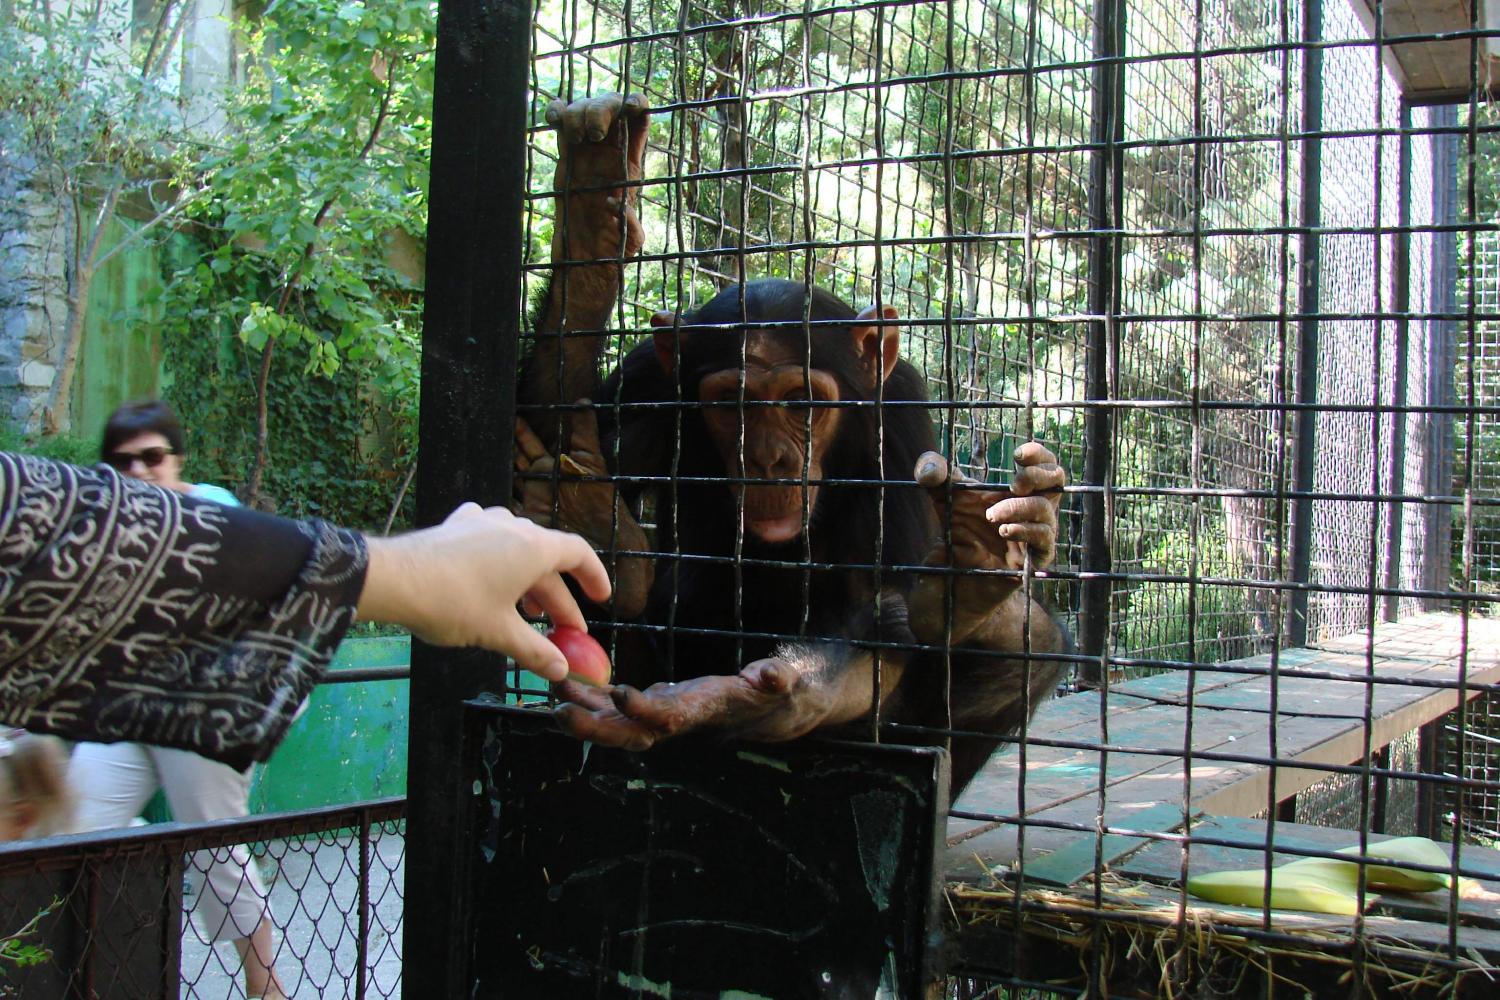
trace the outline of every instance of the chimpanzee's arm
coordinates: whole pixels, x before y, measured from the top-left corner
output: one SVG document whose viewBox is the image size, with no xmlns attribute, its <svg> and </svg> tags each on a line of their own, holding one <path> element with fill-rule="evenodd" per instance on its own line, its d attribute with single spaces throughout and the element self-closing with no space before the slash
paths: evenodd
<svg viewBox="0 0 1500 1000">
<path fill-rule="evenodd" d="M 565 703 L 557 710 L 561 726 L 579 739 L 643 751 L 660 740 L 692 731 L 774 742 L 793 739 L 813 731 L 869 717 L 878 671 L 873 652 L 845 641 L 813 643 L 788 643 L 774 656 L 751 663 L 734 675 L 697 677 L 673 683 L 656 683 L 642 691 L 624 684 L 610 689 L 590 689 L 569 681 L 557 687 Z M 914 639 L 906 629 L 906 606 L 898 595 L 886 595 L 878 635 L 882 643 L 907 644 Z M 884 651 L 879 664 L 878 679 L 882 703 L 898 687 L 906 669 L 906 654 Z M 867 622 L 851 630 L 864 631 L 873 623 Z"/>
<path fill-rule="evenodd" d="M 607 338 L 601 331 L 608 327 L 619 291 L 624 262 L 639 252 L 644 239 L 634 208 L 640 190 L 626 182 L 640 180 L 649 119 L 649 106 L 642 95 L 606 94 L 569 103 L 556 100 L 548 110 L 548 122 L 558 131 L 558 162 L 554 178 L 556 205 L 552 250 L 553 273 L 535 314 L 533 347 L 523 365 L 518 391 L 520 403 L 534 405 L 570 403 L 594 393 L 599 383 L 598 361 Z M 533 420 L 533 428 L 548 450 L 558 450 L 556 420 Z"/>
<path fill-rule="evenodd" d="M 553 185 L 557 193 L 552 253 L 554 273 L 538 306 L 530 350 L 522 362 L 517 401 L 526 406 L 554 406 L 584 401 L 599 388 L 599 358 L 608 336 L 601 332 L 609 325 L 619 290 L 624 261 L 638 253 L 644 239 L 634 209 L 639 190 L 624 183 L 640 178 L 650 110 L 642 96 L 607 94 L 567 104 L 556 100 L 548 110 L 548 122 L 557 130 L 559 157 Z M 626 555 L 649 550 L 644 532 L 608 480 L 609 467 L 594 413 L 585 411 L 556 412 L 517 421 L 515 459 L 518 474 L 515 512 L 541 524 L 577 532 L 602 551 L 615 584 L 614 611 L 622 618 L 636 617 L 643 608 L 652 578 L 650 559 Z"/>
</svg>

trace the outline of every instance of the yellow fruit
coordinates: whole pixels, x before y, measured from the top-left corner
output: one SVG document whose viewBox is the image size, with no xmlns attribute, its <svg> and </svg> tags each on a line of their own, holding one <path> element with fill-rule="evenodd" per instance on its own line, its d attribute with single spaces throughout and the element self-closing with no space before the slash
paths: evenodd
<svg viewBox="0 0 1500 1000">
<path fill-rule="evenodd" d="M 1268 893 L 1265 871 L 1260 869 L 1216 872 L 1193 876 L 1188 879 L 1187 888 L 1191 894 L 1210 901 L 1260 909 L 1268 904 L 1273 909 L 1287 909 L 1353 916 L 1360 910 L 1354 879 L 1355 866 L 1350 863 L 1320 859 L 1307 859 L 1272 869 Z M 1367 904 L 1375 899 L 1374 895 L 1366 894 Z"/>
<path fill-rule="evenodd" d="M 1364 853 L 1367 857 L 1446 868 L 1451 865 L 1451 859 L 1443 848 L 1429 839 L 1420 837 L 1404 837 L 1370 844 Z M 1384 889 L 1415 892 L 1447 888 L 1452 883 L 1449 873 L 1420 871 L 1393 865 L 1370 864 L 1366 865 L 1366 880 L 1368 885 Z M 1358 845 L 1336 852 L 1342 854 L 1360 854 Z"/>
<path fill-rule="evenodd" d="M 1260 869 L 1209 873 L 1189 878 L 1187 890 L 1197 897 L 1221 903 L 1258 908 L 1265 907 L 1268 894 L 1270 908 L 1352 915 L 1358 911 L 1358 863 L 1325 858 L 1307 858 L 1282 865 L 1271 872 L 1269 894 L 1266 887 L 1266 873 Z M 1400 862 L 1446 868 L 1451 862 L 1445 850 L 1433 841 L 1419 837 L 1404 837 L 1368 845 L 1365 856 L 1397 864 L 1365 863 L 1367 888 L 1414 892 L 1446 888 L 1452 883 L 1448 873 L 1420 871 L 1401 866 Z M 1357 845 L 1337 851 L 1341 854 L 1361 854 Z M 1377 898 L 1367 892 L 1367 904 Z"/>
</svg>

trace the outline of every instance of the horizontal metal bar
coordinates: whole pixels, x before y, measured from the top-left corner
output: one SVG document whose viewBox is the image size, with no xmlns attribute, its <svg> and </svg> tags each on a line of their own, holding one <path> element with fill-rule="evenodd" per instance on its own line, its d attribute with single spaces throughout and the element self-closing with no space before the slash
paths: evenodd
<svg viewBox="0 0 1500 1000">
<path fill-rule="evenodd" d="M 363 822 L 374 824 L 399 821 L 405 817 L 406 797 L 394 796 L 351 804 L 260 814 L 248 817 L 195 823 L 174 822 L 44 838 L 35 840 L 0 843 L 0 874 L 10 874 L 19 868 L 75 862 L 86 856 L 136 854 L 158 851 L 165 847 L 183 852 L 344 829 L 358 830 Z"/>
<path fill-rule="evenodd" d="M 326 671 L 319 683 L 322 685 L 410 679 L 410 666 L 361 667 L 332 670 Z"/>
<path fill-rule="evenodd" d="M 1270 649 L 1255 656 L 1267 658 L 1271 662 L 1264 666 L 1222 661 L 1192 661 L 1109 654 L 1107 658 L 1110 666 L 1128 670 L 1157 670 L 1190 673 L 1201 672 L 1284 678 L 1292 677 L 1363 684 L 1453 690 L 1462 689 L 1480 694 L 1500 694 L 1500 684 L 1479 684 L 1466 681 L 1392 677 L 1376 674 L 1352 675 L 1345 671 L 1319 670 L 1280 664 L 1278 651 Z M 948 644 L 888 641 L 872 639 L 850 640 L 847 636 L 772 632 L 741 628 L 729 632 L 719 629 L 602 619 L 596 623 L 616 631 L 668 636 L 674 634 L 717 637 L 730 636 L 781 642 L 791 641 L 840 643 L 871 652 L 919 652 L 942 653 L 956 649 Z M 1077 664 L 1098 665 L 1101 657 L 1088 654 L 1019 650 L 1006 653 L 1009 658 L 1023 661 L 1044 660 Z M 1218 637 L 1202 636 L 1201 641 L 1212 641 Z M 1306 648 L 1289 646 L 1284 649 Z"/>
<path fill-rule="evenodd" d="M 1465 507 L 1471 505 L 1477 508 L 1500 507 L 1500 496 L 1472 495 L 1468 496 L 1314 491 L 1237 489 L 1205 486 L 1195 487 L 1138 487 L 1110 485 L 1109 494 L 1116 497 L 1204 499 L 1220 498 L 1278 500 L 1301 499 L 1327 502 Z M 560 475 L 550 472 L 516 472 L 516 479 L 544 482 L 565 481 L 572 483 L 597 482 L 642 486 L 684 484 L 721 485 L 802 485 L 802 479 L 722 476 Z M 876 480 L 837 478 L 819 478 L 812 481 L 821 486 L 875 489 L 889 487 L 912 487 L 913 479 Z M 1004 482 L 963 481 L 951 483 L 955 491 L 993 492 L 1007 488 Z M 1102 493 L 1103 487 L 1086 484 L 1073 484 L 1059 489 L 1062 494 L 1087 495 Z M 674 553 L 647 550 L 636 553 L 643 556 L 666 556 Z M 828 567 L 856 567 L 861 564 L 841 563 L 816 564 Z"/>
<path fill-rule="evenodd" d="M 997 158 L 1025 158 L 1053 154 L 1091 154 L 1104 151 L 1138 151 L 1176 149 L 1190 152 L 1218 146 L 1237 147 L 1330 140 L 1438 138 L 1444 136 L 1492 135 L 1500 132 L 1500 124 L 1475 124 L 1471 126 L 1455 125 L 1374 126 L 1358 128 L 1200 133 L 1126 139 L 1106 144 L 1090 140 L 1061 143 L 1035 143 L 911 153 L 854 156 L 823 160 L 784 160 L 772 163 L 748 163 L 731 167 L 716 167 L 588 185 L 580 184 L 566 190 L 539 188 L 527 191 L 523 197 L 529 205 L 550 203 L 566 193 L 613 192 L 628 188 L 646 191 L 684 182 L 697 183 L 717 180 L 740 181 L 790 174 L 854 171 L 873 166 L 924 166 Z M 852 180 L 848 183 L 865 190 L 874 190 L 866 182 Z M 1293 178 L 1288 176 L 1282 187 L 1291 188 Z M 739 248 L 725 247 L 715 252 L 731 252 Z M 1204 228 L 1203 233 L 1212 234 L 1221 230 Z M 687 258 L 692 254 L 685 250 L 676 256 Z M 1275 227 L 1252 232 L 1278 232 Z M 932 240 L 950 240 L 951 236 L 938 236 Z"/>
<path fill-rule="evenodd" d="M 1284 53 L 1326 52 L 1343 49 L 1381 49 L 1433 42 L 1482 39 L 1499 36 L 1500 31 L 1477 26 L 1444 32 L 1414 32 L 1377 38 L 1360 36 L 1338 39 L 1303 40 L 1290 38 L 1249 45 L 1207 47 L 1197 50 L 1171 50 L 1138 55 L 1126 53 L 1103 55 L 1081 60 L 1042 62 L 1030 61 L 977 71 L 937 70 L 920 74 L 838 84 L 836 90 L 885 89 L 917 83 L 990 79 L 1083 70 L 1112 66 L 1131 67 L 1169 62 L 1204 60 L 1237 55 L 1274 55 Z M 912 0 L 869 0 L 861 3 L 834 4 L 810 9 L 755 15 L 612 37 L 535 53 L 534 60 L 541 62 L 648 43 L 692 38 L 728 30 L 747 31 L 780 23 L 802 23 L 844 15 L 915 6 Z M 758 95 L 737 95 L 731 98 L 676 102 L 662 106 L 664 110 L 682 110 L 756 99 Z M 805 88 L 789 88 L 757 98 L 763 100 L 791 95 L 799 96 Z"/>
</svg>

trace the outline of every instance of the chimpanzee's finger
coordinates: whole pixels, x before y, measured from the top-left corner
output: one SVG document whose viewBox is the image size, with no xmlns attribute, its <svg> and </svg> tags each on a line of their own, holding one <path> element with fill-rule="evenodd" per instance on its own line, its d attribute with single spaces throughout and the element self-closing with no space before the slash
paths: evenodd
<svg viewBox="0 0 1500 1000">
<path fill-rule="evenodd" d="M 627 143 L 628 162 L 634 166 L 641 164 L 649 130 L 650 116 L 649 100 L 643 95 L 636 92 L 627 96 L 625 100 L 625 107 L 629 120 L 629 133 Z M 639 193 L 639 188 L 633 188 L 628 192 L 632 200 Z"/>
<path fill-rule="evenodd" d="M 543 505 L 550 514 L 553 504 L 554 493 L 551 477 L 556 461 L 550 456 L 546 456 L 528 465 L 517 469 L 519 475 L 514 479 L 515 488 L 524 496 L 533 498 Z"/>
<path fill-rule="evenodd" d="M 914 478 L 918 485 L 931 490 L 944 486 L 948 481 L 950 476 L 949 464 L 939 452 L 929 451 L 919 456 L 914 469 Z"/>
<path fill-rule="evenodd" d="M 1038 442 L 1032 441 L 1020 445 L 1013 454 L 1014 460 L 1018 466 L 1027 466 L 1043 464 L 1057 464 L 1057 457 L 1049 450 Z"/>
<path fill-rule="evenodd" d="M 1047 496 L 1020 496 L 1007 498 L 989 507 L 985 512 L 985 519 L 994 524 L 1042 523 L 1055 526 L 1057 522 L 1056 510 Z"/>
<path fill-rule="evenodd" d="M 606 138 L 619 115 L 623 102 L 622 96 L 617 93 L 606 93 L 587 100 L 584 104 L 581 115 L 584 135 L 589 142 L 600 142 Z"/>
<path fill-rule="evenodd" d="M 765 694 L 778 695 L 787 695 L 795 688 L 798 681 L 798 672 L 791 663 L 780 657 L 772 657 L 755 661 L 742 668 L 740 675 L 747 680 L 754 689 Z"/>
<path fill-rule="evenodd" d="M 569 451 L 576 453 L 580 452 L 602 457 L 602 452 L 597 415 L 591 407 L 591 402 L 587 397 L 576 401 L 577 405 L 587 408 L 573 411 L 568 414 L 569 432 Z"/>
<path fill-rule="evenodd" d="M 551 691 L 559 701 L 572 703 L 593 711 L 604 710 L 613 711 L 613 704 L 608 695 L 609 687 L 605 685 L 593 685 L 583 684 L 571 679 L 567 678 L 550 685 Z"/>
<path fill-rule="evenodd" d="M 650 748 L 656 741 L 656 735 L 632 719 L 620 717 L 614 709 L 591 711 L 577 704 L 565 703 L 554 710 L 554 716 L 563 730 L 578 739 L 590 741 L 602 745 L 634 751 L 642 751 Z"/>
<path fill-rule="evenodd" d="M 1020 468 L 1013 480 L 1010 490 L 1013 494 L 1020 495 L 1038 494 L 1047 491 L 1060 491 L 1067 481 L 1066 471 L 1056 464 L 1038 464 Z"/>
<path fill-rule="evenodd" d="M 526 421 L 518 417 L 514 432 L 516 469 L 523 471 L 538 460 L 549 455 L 545 446 Z"/>
<path fill-rule="evenodd" d="M 558 133 L 560 152 L 565 152 L 567 147 L 584 142 L 583 101 L 566 102 L 558 99 L 548 109 L 548 121 Z"/>
<path fill-rule="evenodd" d="M 1056 543 L 1056 533 L 1055 526 L 1042 523 L 1006 523 L 998 526 L 997 531 L 1001 538 L 1009 542 L 1023 543 L 1035 552 L 1040 553 L 1049 560 Z"/>
<path fill-rule="evenodd" d="M 675 685 L 657 684 L 644 691 L 628 685 L 617 685 L 609 693 L 616 709 L 623 715 L 664 736 L 671 736 L 683 730 L 688 721 L 678 698 L 669 693 Z"/>
</svg>

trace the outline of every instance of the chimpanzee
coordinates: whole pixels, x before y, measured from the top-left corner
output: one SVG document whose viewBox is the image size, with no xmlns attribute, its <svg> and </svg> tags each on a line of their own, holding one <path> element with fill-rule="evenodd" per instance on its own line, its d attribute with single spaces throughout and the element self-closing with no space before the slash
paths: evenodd
<svg viewBox="0 0 1500 1000">
<path fill-rule="evenodd" d="M 1021 573 L 951 572 L 1043 568 L 1053 560 L 1063 471 L 1047 448 L 1031 442 L 1017 450 L 1018 472 L 1010 488 L 988 488 L 950 473 L 936 442 L 920 374 L 901 357 L 893 307 L 856 312 L 827 291 L 785 280 L 761 280 L 727 288 L 694 312 L 653 316 L 653 337 L 633 349 L 601 385 L 598 368 L 624 265 L 643 245 L 634 205 L 650 113 L 643 98 L 613 94 L 549 108 L 548 120 L 560 133 L 553 277 L 536 314 L 534 344 L 519 376 L 523 416 L 516 429 L 517 510 L 530 518 L 578 532 L 614 556 L 614 617 L 643 624 L 616 635 L 616 686 L 599 690 L 568 681 L 558 686 L 562 727 L 581 738 L 636 749 L 693 729 L 774 741 L 869 718 L 879 701 L 879 718 L 937 731 L 1001 736 L 1013 733 L 1058 683 L 1061 661 L 1024 655 L 1068 652 L 1067 631 L 1021 589 Z M 954 738 L 951 748 L 955 797 L 999 742 L 976 735 Z M 650 540 L 632 512 L 644 497 L 657 527 Z"/>
</svg>

